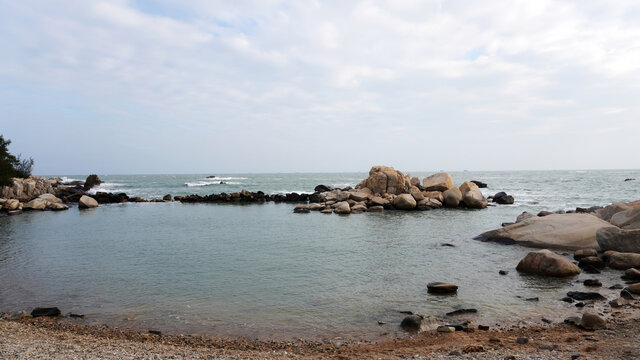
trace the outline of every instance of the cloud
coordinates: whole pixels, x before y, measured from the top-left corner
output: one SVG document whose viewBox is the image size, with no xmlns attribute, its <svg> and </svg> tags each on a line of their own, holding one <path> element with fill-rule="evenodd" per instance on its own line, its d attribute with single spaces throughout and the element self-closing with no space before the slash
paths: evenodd
<svg viewBox="0 0 640 360">
<path fill-rule="evenodd" d="M 460 146 L 460 140 L 476 150 L 476 154 L 512 164 L 515 157 L 485 139 L 500 137 L 506 146 L 533 148 L 538 144 L 555 147 L 578 146 L 580 139 L 593 140 L 599 130 L 611 145 L 632 143 L 626 131 L 637 115 L 640 78 L 640 19 L 640 7 L 631 1 L 604 2 L 528 1 L 503 2 L 417 1 L 305 2 L 270 1 L 236 2 L 188 0 L 179 2 L 95 1 L 59 1 L 43 3 L 28 1 L 4 2 L 0 22 L 0 81 L 8 85 L 0 102 L 0 117 L 10 120 L 4 127 L 15 144 L 26 143 L 40 123 L 56 120 L 59 129 L 43 126 L 59 138 L 71 126 L 82 124 L 113 152 L 91 151 L 71 169 L 93 170 L 96 158 L 103 161 L 106 172 L 196 172 L 214 164 L 227 171 L 315 171 L 366 170 L 373 160 L 361 151 L 383 143 L 394 166 L 413 170 L 483 168 L 486 164 L 454 155 L 450 164 L 445 156 L 412 162 L 416 144 L 427 143 L 434 149 Z M 48 173 L 65 166 L 48 153 L 55 143 L 45 139 L 41 148 L 20 150 L 51 162 L 41 170 Z M 109 141 L 139 141 L 138 148 L 155 149 L 131 162 L 125 152 Z M 211 150 L 218 147 L 252 149 L 254 155 L 239 162 L 231 155 Z M 593 167 L 639 167 L 638 159 L 617 157 L 617 164 L 593 163 Z M 179 167 L 167 168 L 153 156 L 181 159 Z M 572 167 L 574 154 L 556 160 L 557 167 Z M 516 165 L 520 168 L 545 168 L 543 160 Z M 71 151 L 57 149 L 58 158 L 78 157 Z M 571 132 L 569 139 L 551 138 L 548 133 Z M 16 124 L 26 122 L 37 124 L 33 130 Z M 167 141 L 178 144 L 170 150 L 162 150 Z M 339 137 L 341 147 L 330 145 Z M 326 146 L 309 146 L 311 140 Z"/>
</svg>

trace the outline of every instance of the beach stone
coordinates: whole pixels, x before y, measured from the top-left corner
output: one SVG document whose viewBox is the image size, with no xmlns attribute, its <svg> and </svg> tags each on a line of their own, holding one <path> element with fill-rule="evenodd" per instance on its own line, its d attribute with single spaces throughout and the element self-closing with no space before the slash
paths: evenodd
<svg viewBox="0 0 640 360">
<path fill-rule="evenodd" d="M 593 257 L 598 255 L 598 253 L 596 249 L 580 249 L 575 251 L 574 256 L 573 255 L 574 260 L 579 260 L 586 257 Z"/>
<path fill-rule="evenodd" d="M 541 211 L 537 214 L 538 217 L 542 217 L 547 216 L 555 213 L 548 211 L 543 211 L 545 210 Z"/>
<path fill-rule="evenodd" d="M 450 174 L 445 172 L 440 172 L 442 173 L 437 173 L 423 179 L 423 188 L 427 191 L 439 191 L 443 192 L 449 189 L 454 187 L 453 180 Z"/>
<path fill-rule="evenodd" d="M 499 273 L 501 275 L 508 275 L 509 272 L 505 270 L 500 270 Z"/>
<path fill-rule="evenodd" d="M 606 320 L 601 317 L 595 313 L 591 312 L 585 312 L 582 316 L 580 323 L 581 327 L 588 330 L 593 330 L 606 329 L 607 325 Z"/>
<path fill-rule="evenodd" d="M 599 248 L 596 238 L 596 232 L 600 229 L 613 226 L 605 221 L 593 215 L 571 213 L 573 214 L 554 214 L 543 217 L 532 217 L 510 226 L 486 232 L 475 238 L 484 241 L 493 241 L 510 244 L 516 243 L 525 246 L 543 248 L 552 248 L 572 250 L 591 248 Z"/>
<path fill-rule="evenodd" d="M 546 276 L 561 277 L 575 276 L 581 272 L 577 266 L 566 259 L 548 250 L 542 250 L 531 252 L 524 257 L 518 264 L 516 268 L 519 272 Z"/>
<path fill-rule="evenodd" d="M 442 203 L 440 203 L 437 199 L 433 198 L 426 198 L 416 203 L 416 209 L 421 210 L 426 210 L 437 209 L 442 207 Z"/>
<path fill-rule="evenodd" d="M 621 202 L 617 202 L 596 211 L 595 215 L 606 221 L 610 221 L 613 215 L 631 209 L 632 207 L 625 203 Z"/>
<path fill-rule="evenodd" d="M 435 199 L 442 203 L 444 202 L 444 199 L 443 192 L 437 191 L 423 191 L 423 194 L 425 198 Z M 457 189 L 455 187 L 451 189 Z"/>
<path fill-rule="evenodd" d="M 360 213 L 368 211 L 366 205 L 359 203 L 358 203 L 351 207 L 352 214 L 353 213 Z"/>
<path fill-rule="evenodd" d="M 49 193 L 47 193 L 39 196 L 38 195 L 38 199 L 42 200 L 49 203 L 62 203 L 62 200 L 54 195 Z"/>
<path fill-rule="evenodd" d="M 602 285 L 602 284 L 599 280 L 595 279 L 587 279 L 583 282 L 584 286 L 591 287 L 601 287 Z"/>
<path fill-rule="evenodd" d="M 19 200 L 15 199 L 8 199 L 3 206 L 3 209 L 7 211 L 12 211 L 17 210 L 20 204 Z"/>
<path fill-rule="evenodd" d="M 333 211 L 337 214 L 349 214 L 351 213 L 351 209 L 348 203 L 349 202 L 344 201 L 334 204 L 334 209 Z"/>
<path fill-rule="evenodd" d="M 622 298 L 619 298 L 609 301 L 609 305 L 613 308 L 619 308 L 629 304 L 629 301 L 626 299 Z"/>
<path fill-rule="evenodd" d="M 611 227 L 609 228 L 604 228 L 597 231 L 596 238 L 601 250 L 611 250 L 629 253 L 640 253 L 640 229 L 622 229 L 615 227 Z"/>
<path fill-rule="evenodd" d="M 455 328 L 451 326 L 446 326 L 440 326 L 437 328 L 437 332 L 442 333 L 453 333 L 455 332 Z"/>
<path fill-rule="evenodd" d="M 402 329 L 408 332 L 419 332 L 436 328 L 436 319 L 432 317 L 423 315 L 415 314 L 410 314 L 403 319 L 400 325 Z"/>
<path fill-rule="evenodd" d="M 526 211 L 517 216 L 516 223 L 519 223 L 530 218 L 535 218 L 536 216 L 536 215 Z"/>
<path fill-rule="evenodd" d="M 23 209 L 28 210 L 45 210 L 47 206 L 47 202 L 44 200 L 37 198 L 28 202 L 23 205 Z"/>
<path fill-rule="evenodd" d="M 319 193 L 327 192 L 333 190 L 332 188 L 321 184 L 319 185 L 318 185 L 314 188 L 314 192 L 321 192 Z"/>
<path fill-rule="evenodd" d="M 402 194 L 400 195 L 399 195 L 395 198 L 393 203 L 395 208 L 401 210 L 411 210 L 415 208 L 417 203 L 413 196 L 409 194 Z"/>
<path fill-rule="evenodd" d="M 333 209 L 331 208 L 327 208 L 325 209 L 320 211 L 321 213 L 326 214 L 331 214 L 333 213 Z"/>
<path fill-rule="evenodd" d="M 447 316 L 453 316 L 467 314 L 473 314 L 478 312 L 478 310 L 474 308 L 463 308 L 461 309 L 457 309 L 450 312 L 446 313 Z"/>
<path fill-rule="evenodd" d="M 633 294 L 640 294 L 640 283 L 636 283 L 632 284 L 627 287 L 628 291 L 632 293 Z"/>
<path fill-rule="evenodd" d="M 370 199 L 370 203 L 374 206 L 388 206 L 390 202 L 388 200 L 378 196 L 375 196 Z"/>
<path fill-rule="evenodd" d="M 452 294 L 457 292 L 458 286 L 453 284 L 438 282 L 432 282 L 427 285 L 428 291 L 429 293 L 440 294 Z"/>
<path fill-rule="evenodd" d="M 626 270 L 632 268 L 640 267 L 640 254 L 632 253 L 623 253 L 614 253 L 609 256 L 607 265 L 613 269 L 622 270 Z"/>
<path fill-rule="evenodd" d="M 574 299 L 570 297 L 566 296 L 568 297 L 563 297 L 561 300 L 561 301 L 569 303 L 573 303 L 574 301 Z"/>
<path fill-rule="evenodd" d="M 381 206 L 372 206 L 368 208 L 368 212 L 383 212 L 384 210 L 385 209 Z"/>
<path fill-rule="evenodd" d="M 325 207 L 325 205 L 318 203 L 310 203 L 308 206 L 310 211 L 320 211 L 324 209 Z"/>
<path fill-rule="evenodd" d="M 518 337 L 516 341 L 519 344 L 527 344 L 529 341 L 530 340 L 526 337 Z"/>
<path fill-rule="evenodd" d="M 416 202 L 418 202 L 425 199 L 425 197 L 421 190 L 416 187 L 412 187 L 410 191 L 411 195 L 412 195 Z"/>
<path fill-rule="evenodd" d="M 396 170 L 392 167 L 382 166 L 375 166 L 370 169 L 369 177 L 361 182 L 357 187 L 358 189 L 365 188 L 370 189 L 373 194 L 377 194 L 379 195 L 384 193 L 393 194 L 399 194 L 406 193 L 410 186 L 408 181 L 401 172 Z"/>
<path fill-rule="evenodd" d="M 310 211 L 309 206 L 305 205 L 299 205 L 295 207 L 293 211 L 295 213 L 310 213 Z"/>
<path fill-rule="evenodd" d="M 86 179 L 83 188 L 84 191 L 87 191 L 96 186 L 101 184 L 102 182 L 96 174 L 90 174 Z"/>
<path fill-rule="evenodd" d="M 462 194 L 462 201 L 467 207 L 472 208 L 479 209 L 486 208 L 488 204 L 487 201 L 478 187 L 474 183 L 470 182 L 464 182 L 459 188 Z"/>
<path fill-rule="evenodd" d="M 471 182 L 475 184 L 480 188 L 487 188 L 487 184 L 483 182 L 475 180 L 471 180 Z"/>
<path fill-rule="evenodd" d="M 583 258 L 579 260 L 578 266 L 581 268 L 593 267 L 597 269 L 601 269 L 605 267 L 605 264 L 603 260 L 596 256 L 589 256 Z"/>
<path fill-rule="evenodd" d="M 616 213 L 611 218 L 609 222 L 614 225 L 619 227 L 623 229 L 640 229 L 640 206 L 637 206 L 628 210 Z"/>
<path fill-rule="evenodd" d="M 350 198 L 358 202 L 362 201 L 366 201 L 370 196 L 370 195 L 364 192 L 360 191 L 355 191 L 357 192 L 351 192 L 350 194 Z"/>
<path fill-rule="evenodd" d="M 56 307 L 36 307 L 38 308 L 33 309 L 31 313 L 31 316 L 36 317 L 56 317 L 60 315 L 61 311 Z"/>
<path fill-rule="evenodd" d="M 70 208 L 66 205 L 61 203 L 51 203 L 48 206 L 51 210 L 56 211 L 67 210 Z"/>
<path fill-rule="evenodd" d="M 78 203 L 78 207 L 81 209 L 98 207 L 98 202 L 94 199 L 91 197 L 84 195 L 79 199 Z"/>
<path fill-rule="evenodd" d="M 457 188 L 453 187 L 453 188 L 447 190 L 442 193 L 443 199 L 443 204 L 445 207 L 452 208 L 457 208 L 462 200 L 462 192 Z"/>
<path fill-rule="evenodd" d="M 606 300 L 606 298 L 599 293 L 595 292 L 588 292 L 572 291 L 567 293 L 567 296 L 573 299 L 578 301 L 591 300 Z"/>
<path fill-rule="evenodd" d="M 172 201 L 172 195 L 170 194 L 166 194 L 162 199 L 162 200 L 167 201 Z"/>
<path fill-rule="evenodd" d="M 631 280 L 640 280 L 640 270 L 639 270 L 635 268 L 630 268 L 625 271 L 625 275 L 623 277 L 624 279 Z"/>
<path fill-rule="evenodd" d="M 513 196 L 509 195 L 504 192 L 498 192 L 493 196 L 493 200 L 492 201 L 499 204 L 513 204 L 514 200 Z"/>
<path fill-rule="evenodd" d="M 410 185 L 416 187 L 420 185 L 420 179 L 417 177 L 411 177 L 410 180 Z"/>
</svg>

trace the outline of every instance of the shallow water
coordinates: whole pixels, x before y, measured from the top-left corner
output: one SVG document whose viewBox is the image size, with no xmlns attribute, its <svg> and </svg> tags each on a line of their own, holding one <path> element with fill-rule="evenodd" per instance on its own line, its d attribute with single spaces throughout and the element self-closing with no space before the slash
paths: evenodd
<svg viewBox="0 0 640 360">
<path fill-rule="evenodd" d="M 292 204 L 227 205 L 223 204 L 143 203 L 104 205 L 90 211 L 73 208 L 64 212 L 34 212 L 0 219 L 0 309 L 10 311 L 54 304 L 66 312 L 87 314 L 85 322 L 99 321 L 144 328 L 153 327 L 167 331 L 267 338 L 352 336 L 363 339 L 396 334 L 404 310 L 440 316 L 458 306 L 478 308 L 476 321 L 499 322 L 509 319 L 558 319 L 575 310 L 571 305 L 558 301 L 569 290 L 585 290 L 577 281 L 594 276 L 583 274 L 569 281 L 518 275 L 514 266 L 531 249 L 473 241 L 472 237 L 514 219 L 520 212 L 574 208 L 640 198 L 640 182 L 622 182 L 627 177 L 640 178 L 640 171 L 565 172 L 453 173 L 455 182 L 474 179 L 489 183 L 488 194 L 503 190 L 516 196 L 516 205 L 492 207 L 482 210 L 437 210 L 425 212 L 388 212 L 343 216 L 318 214 L 292 214 Z M 353 185 L 366 174 L 303 174 L 253 175 L 232 175 L 242 184 L 195 186 L 184 185 L 202 180 L 205 175 L 105 176 L 106 184 L 134 196 L 153 197 L 194 193 L 231 192 L 244 188 L 269 192 L 313 190 L 318 183 Z M 452 282 L 461 286 L 456 296 L 436 296 L 426 293 L 426 283 L 434 281 Z M 620 281 L 618 272 L 606 271 L 597 277 L 607 286 Z M 525 298 L 540 297 L 533 307 Z M 498 275 L 500 269 L 510 270 L 507 276 Z M 442 247 L 441 243 L 452 243 L 456 247 Z"/>
</svg>

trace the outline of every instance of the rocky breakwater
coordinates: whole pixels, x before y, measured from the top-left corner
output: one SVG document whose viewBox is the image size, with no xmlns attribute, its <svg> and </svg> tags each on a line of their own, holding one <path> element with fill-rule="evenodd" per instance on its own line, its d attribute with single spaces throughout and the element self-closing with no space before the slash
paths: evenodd
<svg viewBox="0 0 640 360">
<path fill-rule="evenodd" d="M 0 211 L 7 214 L 12 215 L 19 214 L 23 211 L 34 210 L 64 210 L 69 209 L 67 205 L 63 204 L 63 201 L 54 195 L 62 182 L 59 178 L 48 178 L 31 176 L 27 178 L 14 178 L 12 185 L 0 188 Z"/>
<path fill-rule="evenodd" d="M 241 192 L 213 194 L 203 196 L 199 195 L 175 196 L 173 200 L 185 203 L 250 203 L 273 202 L 285 202 L 289 203 L 306 202 L 310 199 L 308 194 L 300 194 L 296 193 L 278 194 L 269 195 L 261 191 L 253 192 L 242 190 Z"/>
<path fill-rule="evenodd" d="M 464 182 L 461 186 L 456 187 L 450 174 L 442 172 L 432 175 L 421 180 L 387 166 L 373 166 L 369 172 L 369 176 L 357 185 L 355 189 L 350 188 L 342 189 L 332 189 L 323 185 L 316 186 L 315 193 L 309 196 L 310 204 L 296 207 L 295 212 L 302 212 L 319 211 L 323 213 L 352 214 L 367 212 L 380 212 L 386 210 L 418 210 L 422 211 L 443 208 L 457 208 L 480 209 L 487 207 L 488 203 L 476 183 L 472 182 Z"/>
</svg>

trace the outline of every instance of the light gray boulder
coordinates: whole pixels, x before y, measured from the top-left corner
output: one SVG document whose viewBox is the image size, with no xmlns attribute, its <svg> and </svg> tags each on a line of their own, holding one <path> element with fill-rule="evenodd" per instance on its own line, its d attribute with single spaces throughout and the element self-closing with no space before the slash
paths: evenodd
<svg viewBox="0 0 640 360">
<path fill-rule="evenodd" d="M 423 188 L 427 191 L 445 191 L 449 189 L 454 187 L 453 180 L 450 174 L 445 172 L 440 172 L 442 173 L 437 173 L 423 179 Z"/>
<path fill-rule="evenodd" d="M 609 221 L 612 224 L 621 228 L 626 229 L 640 229 L 640 206 L 639 206 L 614 214 Z"/>
<path fill-rule="evenodd" d="M 596 234 L 596 239 L 602 251 L 611 250 L 621 252 L 640 253 L 640 229 L 628 230 L 613 227 L 599 229 Z"/>
<path fill-rule="evenodd" d="M 78 203 L 78 207 L 81 209 L 92 208 L 98 207 L 98 202 L 94 199 L 91 197 L 84 195 L 79 199 Z"/>
</svg>

